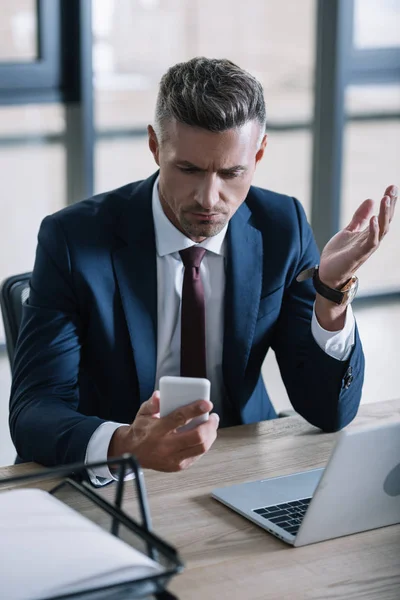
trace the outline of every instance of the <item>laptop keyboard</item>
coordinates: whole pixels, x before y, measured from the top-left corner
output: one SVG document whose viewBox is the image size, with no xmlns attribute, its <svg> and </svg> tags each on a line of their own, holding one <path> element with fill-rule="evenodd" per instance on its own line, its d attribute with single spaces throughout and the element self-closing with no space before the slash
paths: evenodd
<svg viewBox="0 0 400 600">
<path fill-rule="evenodd" d="M 254 509 L 252 511 L 282 528 L 289 533 L 296 535 L 312 498 L 305 498 L 303 499 L 281 504 Z"/>
</svg>

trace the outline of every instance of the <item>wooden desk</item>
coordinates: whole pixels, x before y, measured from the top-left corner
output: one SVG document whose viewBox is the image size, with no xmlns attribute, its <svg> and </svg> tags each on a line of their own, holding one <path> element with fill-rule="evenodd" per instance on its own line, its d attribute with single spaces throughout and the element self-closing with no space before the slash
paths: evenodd
<svg viewBox="0 0 400 600">
<path fill-rule="evenodd" d="M 167 474 L 145 471 L 146 484 L 155 532 L 177 547 L 186 563 L 185 571 L 174 579 L 169 588 L 182 600 L 304 600 L 356 599 L 383 600 L 400 600 L 400 525 L 380 529 L 295 549 L 287 545 L 209 497 L 211 489 L 217 486 L 284 474 L 324 465 L 334 444 L 335 434 L 322 434 L 297 416 L 258 424 L 221 430 L 217 441 L 211 451 L 189 470 L 176 474 Z M 362 406 L 356 419 L 350 426 L 400 418 L 400 400 Z M 33 464 L 0 468 L 0 477 L 32 470 Z M 128 512 L 133 510 L 133 492 L 129 485 L 124 507 Z M 99 492 L 108 497 L 114 493 L 113 485 Z M 79 508 L 85 512 L 83 503 Z"/>
</svg>

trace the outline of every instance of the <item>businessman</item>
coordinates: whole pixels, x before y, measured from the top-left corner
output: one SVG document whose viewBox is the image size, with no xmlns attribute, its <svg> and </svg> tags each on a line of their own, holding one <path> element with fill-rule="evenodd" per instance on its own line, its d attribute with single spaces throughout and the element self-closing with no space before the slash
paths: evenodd
<svg viewBox="0 0 400 600">
<path fill-rule="evenodd" d="M 346 426 L 356 414 L 360 399 L 364 369 L 363 353 L 350 304 L 357 288 L 356 271 L 379 246 L 393 217 L 397 195 L 395 186 L 387 187 L 375 216 L 372 199 L 363 201 L 349 225 L 330 240 L 320 258 L 301 204 L 294 198 L 251 186 L 253 175 L 265 153 L 267 144 L 265 107 L 262 87 L 255 78 L 229 61 L 198 58 L 173 66 L 161 79 L 154 124 L 148 127 L 149 147 L 160 170 L 149 178 L 79 203 L 46 218 L 41 225 L 29 300 L 26 304 L 14 363 L 10 410 L 10 430 L 20 458 L 50 465 L 70 462 L 102 460 L 129 452 L 135 454 L 143 466 L 168 472 L 186 468 L 209 449 L 216 437 L 218 426 L 255 422 L 276 417 L 259 370 L 270 347 L 274 350 L 293 407 L 311 423 L 327 432 Z M 162 375 L 207 376 L 211 381 L 211 403 L 201 399 L 160 419 L 158 383 Z M 212 411 L 209 421 L 185 433 L 175 429 L 206 411 Z M 112 476 L 106 468 L 89 473 L 93 483 L 101 483 Z"/>
</svg>

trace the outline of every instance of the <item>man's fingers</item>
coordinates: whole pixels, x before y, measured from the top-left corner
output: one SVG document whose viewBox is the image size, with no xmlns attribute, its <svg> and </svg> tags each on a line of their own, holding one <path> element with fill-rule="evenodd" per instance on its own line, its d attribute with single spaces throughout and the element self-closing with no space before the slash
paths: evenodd
<svg viewBox="0 0 400 600">
<path fill-rule="evenodd" d="M 200 456 L 208 451 L 214 442 L 217 436 L 217 431 L 219 420 L 219 418 L 215 415 L 212 419 L 210 414 L 210 419 L 205 423 L 196 428 L 196 429 L 189 432 L 182 433 L 182 437 L 187 433 L 192 434 L 186 442 L 182 446 L 177 455 L 178 459 L 180 461 L 193 457 Z M 180 446 L 182 443 L 182 439 L 178 441 Z"/>
<path fill-rule="evenodd" d="M 207 400 L 199 400 L 175 410 L 168 415 L 161 418 L 158 427 L 160 434 L 165 434 L 174 430 L 182 426 L 195 417 L 200 416 L 212 410 L 213 406 L 211 402 Z"/>
<path fill-rule="evenodd" d="M 207 452 L 216 439 L 219 422 L 219 416 L 213 413 L 208 420 L 195 428 L 184 432 L 175 432 L 164 437 L 164 450 L 169 458 L 170 465 L 174 465 L 173 470 L 181 470 L 188 467 L 197 458 Z"/>
<path fill-rule="evenodd" d="M 151 397 L 151 398 L 142 404 L 137 414 L 141 416 L 152 416 L 160 412 L 160 394 L 158 390 L 156 390 Z"/>
<path fill-rule="evenodd" d="M 395 196 L 399 195 L 398 194 L 398 190 L 396 185 L 392 184 L 385 189 L 384 195 Z"/>
<path fill-rule="evenodd" d="M 203 455 L 208 450 L 204 450 L 203 446 L 199 445 L 200 446 L 196 446 L 187 448 L 179 453 L 178 458 L 178 465 L 180 465 L 180 469 L 185 468 L 185 466 L 182 466 L 182 462 L 187 460 L 187 459 L 199 457 Z"/>
<path fill-rule="evenodd" d="M 384 197 L 381 199 L 378 221 L 381 239 L 387 234 L 390 222 L 393 218 L 398 195 L 398 189 L 395 185 L 391 185 L 386 188 Z M 351 232 L 357 232 L 363 230 L 367 223 L 371 217 L 374 203 L 372 199 L 367 199 L 360 205 L 354 214 L 352 219 L 346 229 Z"/>
<path fill-rule="evenodd" d="M 389 229 L 390 219 L 392 211 L 391 208 L 391 200 L 390 196 L 386 195 L 381 199 L 379 214 L 378 218 L 379 228 L 379 239 L 381 240 L 387 233 Z"/>
<path fill-rule="evenodd" d="M 370 217 L 373 210 L 374 203 L 372 199 L 367 199 L 360 205 L 354 214 L 350 223 L 346 228 L 348 231 L 355 232 L 362 230 L 366 225 Z"/>
<path fill-rule="evenodd" d="M 390 185 L 386 190 L 384 195 L 388 195 L 391 199 L 391 207 L 389 221 L 390 223 L 393 218 L 396 206 L 396 204 L 398 196 L 398 188 L 394 185 Z"/>
<path fill-rule="evenodd" d="M 369 225 L 369 233 L 367 241 L 367 246 L 370 254 L 379 246 L 380 236 L 380 232 L 378 220 L 377 216 L 373 216 L 370 220 Z"/>
<path fill-rule="evenodd" d="M 220 418 L 218 414 L 216 413 L 211 413 L 209 416 L 209 423 L 211 420 L 214 424 L 215 430 L 217 430 L 219 426 L 220 420 Z"/>
<path fill-rule="evenodd" d="M 184 450 L 185 448 L 197 446 L 203 443 L 210 436 L 215 439 L 217 430 L 219 425 L 219 416 L 215 413 L 209 414 L 209 419 L 205 422 L 192 429 L 185 431 L 177 431 L 173 437 L 174 443 L 176 443 L 176 448 L 180 451 Z"/>
</svg>

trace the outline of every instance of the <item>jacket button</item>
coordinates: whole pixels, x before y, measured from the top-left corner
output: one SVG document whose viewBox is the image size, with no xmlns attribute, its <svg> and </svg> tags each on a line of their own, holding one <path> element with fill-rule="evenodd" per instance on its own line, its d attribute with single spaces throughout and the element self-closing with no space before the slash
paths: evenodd
<svg viewBox="0 0 400 600">
<path fill-rule="evenodd" d="M 351 365 L 347 370 L 344 377 L 343 382 L 343 387 L 344 389 L 348 389 L 350 386 L 353 380 L 352 369 Z"/>
</svg>

